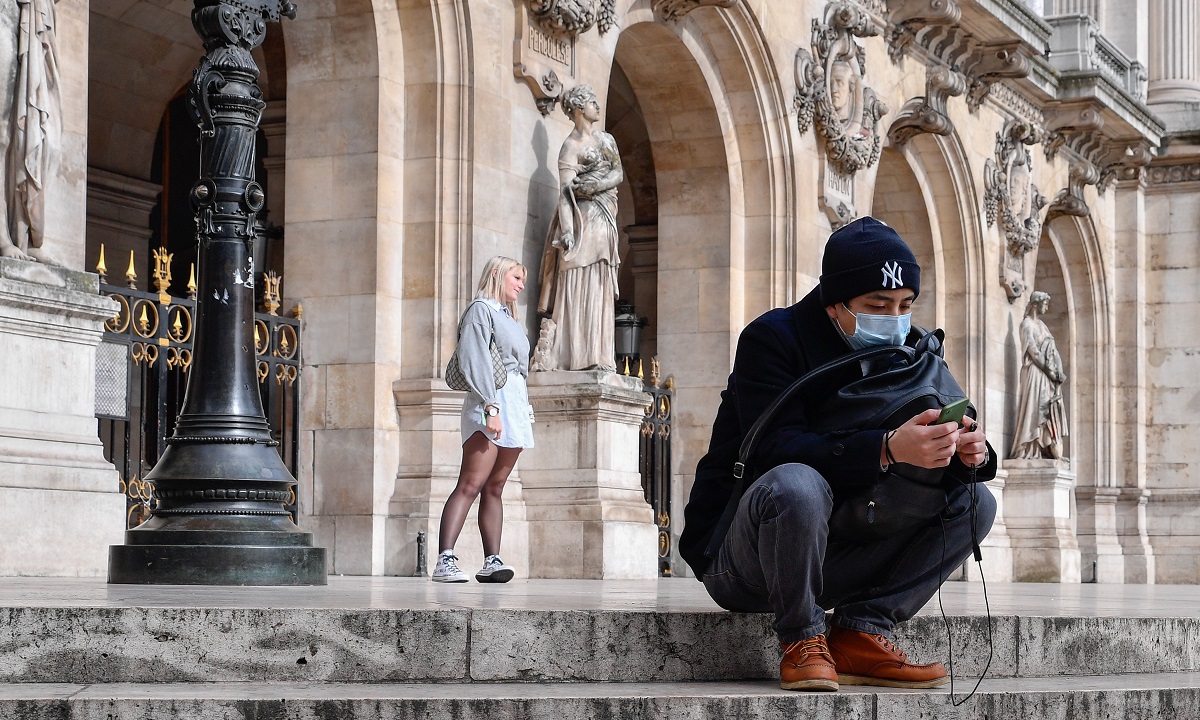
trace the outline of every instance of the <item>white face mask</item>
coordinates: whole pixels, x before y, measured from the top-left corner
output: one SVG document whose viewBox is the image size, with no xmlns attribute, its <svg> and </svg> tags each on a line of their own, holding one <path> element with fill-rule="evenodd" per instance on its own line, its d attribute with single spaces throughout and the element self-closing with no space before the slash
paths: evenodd
<svg viewBox="0 0 1200 720">
<path fill-rule="evenodd" d="M 855 332 L 851 335 L 841 332 L 853 349 L 859 350 L 871 347 L 891 345 L 898 346 L 903 344 L 911 329 L 911 313 L 899 315 L 879 315 L 864 313 L 854 314 L 844 302 L 843 306 L 855 319 Z M 840 331 L 840 324 L 835 323 Z"/>
</svg>

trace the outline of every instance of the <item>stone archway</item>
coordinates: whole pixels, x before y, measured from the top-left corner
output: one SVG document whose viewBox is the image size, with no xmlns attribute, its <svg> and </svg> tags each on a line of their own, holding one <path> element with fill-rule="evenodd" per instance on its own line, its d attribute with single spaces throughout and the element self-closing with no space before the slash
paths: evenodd
<svg viewBox="0 0 1200 720">
<path fill-rule="evenodd" d="M 676 395 L 673 435 L 673 496 L 681 502 L 688 496 L 696 463 L 707 447 L 713 418 L 732 363 L 738 334 L 747 322 L 768 309 L 796 300 L 793 132 L 778 78 L 771 73 L 764 42 L 750 10 L 740 5 L 727 10 L 699 8 L 678 21 L 661 21 L 647 0 L 639 0 L 628 7 L 613 52 L 613 62 L 637 103 L 640 123 L 644 125 L 650 159 L 644 166 L 653 169 L 657 212 L 637 211 L 653 218 L 652 240 L 657 243 L 655 345 L 664 375 L 674 375 Z"/>
<path fill-rule="evenodd" d="M 942 327 L 946 332 L 946 361 L 971 398 L 993 445 L 998 450 L 1004 436 L 1005 408 L 984 392 L 988 382 L 1001 372 L 1002 363 L 988 360 L 1003 357 L 1007 347 L 998 333 L 988 333 L 986 328 L 1004 324 L 1007 316 L 1003 311 L 988 313 L 1001 289 L 990 274 L 981 217 L 968 209 L 979 207 L 979 195 L 961 139 L 953 131 L 947 136 L 920 133 L 899 146 L 890 146 L 882 152 L 870 201 L 873 215 L 897 228 L 909 243 L 922 267 L 922 292 L 913 319 L 926 327 Z M 1012 553 L 1002 510 L 983 546 L 988 575 L 1003 580 L 1011 579 Z M 988 483 L 1003 508 L 1004 482 L 1000 479 Z M 974 576 L 976 570 L 968 563 L 967 576 Z"/>
</svg>

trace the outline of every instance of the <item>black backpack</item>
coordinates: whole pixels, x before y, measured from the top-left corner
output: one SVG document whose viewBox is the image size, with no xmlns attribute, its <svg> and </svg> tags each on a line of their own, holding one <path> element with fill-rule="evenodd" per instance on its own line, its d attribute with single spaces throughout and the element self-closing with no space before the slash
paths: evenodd
<svg viewBox="0 0 1200 720">
<path fill-rule="evenodd" d="M 803 402 L 813 433 L 897 428 L 918 413 L 962 399 L 966 395 L 942 359 L 943 330 L 924 333 L 914 345 L 874 347 L 856 351 L 818 367 L 793 382 L 761 414 L 743 440 L 732 472 L 738 483 L 706 549 L 706 556 L 715 557 L 732 521 L 744 489 L 760 475 L 750 462 L 756 445 L 780 411 L 792 402 Z M 830 520 L 830 537 L 871 540 L 886 537 L 933 519 L 946 507 L 947 500 L 942 481 L 944 468 L 929 469 L 894 462 L 876 483 L 851 497 L 839 501 Z M 968 407 L 967 415 L 975 417 L 975 409 Z"/>
</svg>

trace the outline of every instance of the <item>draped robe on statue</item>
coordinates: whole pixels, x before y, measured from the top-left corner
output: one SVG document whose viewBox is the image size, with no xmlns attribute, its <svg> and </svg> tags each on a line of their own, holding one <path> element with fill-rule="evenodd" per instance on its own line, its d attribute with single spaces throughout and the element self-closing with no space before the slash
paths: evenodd
<svg viewBox="0 0 1200 720">
<path fill-rule="evenodd" d="M 1020 397 L 1017 411 L 1012 454 L 1014 458 L 1033 459 L 1046 456 L 1056 458 L 1062 457 L 1063 440 L 1068 434 L 1065 409 L 1061 388 L 1065 376 L 1061 358 L 1052 335 L 1043 321 L 1027 316 L 1021 323 L 1021 332 L 1025 349 L 1020 380 Z"/>
<path fill-rule="evenodd" d="M 570 201 L 574 225 L 573 243 L 567 248 L 563 242 L 561 225 L 557 212 L 549 230 L 542 261 L 539 312 L 553 319 L 555 331 L 546 359 L 548 369 L 573 370 L 594 369 L 615 370 L 614 328 L 618 270 L 617 189 L 613 187 L 588 195 L 587 185 L 602 181 L 620 163 L 615 140 L 608 133 L 596 132 L 597 144 L 586 146 L 573 165 L 568 157 L 560 159 L 560 169 L 574 168 L 578 172 L 574 187 L 563 189 Z"/>
</svg>

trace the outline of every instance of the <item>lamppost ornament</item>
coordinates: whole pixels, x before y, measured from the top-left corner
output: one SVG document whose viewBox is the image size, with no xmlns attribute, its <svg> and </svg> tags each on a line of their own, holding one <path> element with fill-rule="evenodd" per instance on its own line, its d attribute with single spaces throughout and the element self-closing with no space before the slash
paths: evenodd
<svg viewBox="0 0 1200 720">
<path fill-rule="evenodd" d="M 285 0 L 194 0 L 192 23 L 206 51 L 194 73 L 188 104 L 201 133 L 200 177 L 191 192 L 197 230 L 199 274 L 193 359 L 182 409 L 164 454 L 143 480 L 153 485 L 156 504 L 148 521 L 126 533 L 126 544 L 110 548 L 109 583 L 244 585 L 325 585 L 325 549 L 313 547 L 312 535 L 299 530 L 284 507 L 296 482 L 280 457 L 262 407 L 255 364 L 253 248 L 256 218 L 265 205 L 265 193 L 254 177 L 255 136 L 265 103 L 257 84 L 259 72 L 250 52 L 265 40 L 267 24 L 295 14 L 296 6 Z"/>
</svg>

